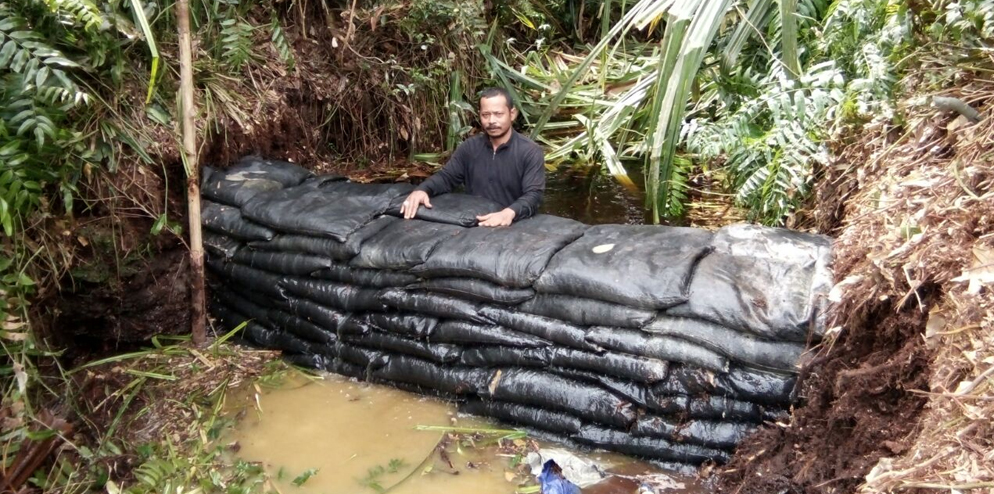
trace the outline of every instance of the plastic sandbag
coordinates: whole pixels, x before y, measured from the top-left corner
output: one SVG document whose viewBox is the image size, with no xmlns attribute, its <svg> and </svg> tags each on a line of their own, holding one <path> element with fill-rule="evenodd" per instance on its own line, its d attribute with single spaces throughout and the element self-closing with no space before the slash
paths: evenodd
<svg viewBox="0 0 994 494">
<path fill-rule="evenodd" d="M 682 444 L 655 437 L 636 437 L 624 432 L 593 425 L 586 425 L 580 432 L 573 436 L 574 440 L 594 446 L 633 455 L 683 463 L 698 465 L 707 461 L 714 461 L 720 464 L 725 464 L 730 459 L 730 455 L 724 451 L 692 444 Z"/>
<path fill-rule="evenodd" d="M 597 385 L 643 408 L 649 408 L 655 398 L 651 393 L 651 389 L 644 385 L 595 372 L 586 371 L 562 367 L 549 367 L 548 372 L 575 380 Z M 674 408 L 674 413 L 682 413 L 686 407 L 681 408 Z"/>
<path fill-rule="evenodd" d="M 438 246 L 425 263 L 411 271 L 424 277 L 467 277 L 483 279 L 506 287 L 527 288 L 539 277 L 552 256 L 563 247 L 580 236 L 588 226 L 572 220 L 546 215 L 538 215 L 502 228 L 472 228 L 455 237 L 447 239 Z"/>
<path fill-rule="evenodd" d="M 437 344 L 430 344 L 377 332 L 371 332 L 361 335 L 342 335 L 344 340 L 364 347 L 404 354 L 429 360 L 440 363 L 450 363 L 459 360 L 461 348 L 455 345 Z"/>
<path fill-rule="evenodd" d="M 264 348 L 271 349 L 277 349 L 292 353 L 300 353 L 305 354 L 313 352 L 313 345 L 297 337 L 285 332 L 272 330 L 254 322 L 248 322 L 242 332 L 242 337 Z"/>
<path fill-rule="evenodd" d="M 346 336 L 358 336 L 365 335 L 373 331 L 373 327 L 360 316 L 351 315 L 340 324 L 336 333 L 339 338 L 343 340 L 347 340 Z"/>
<path fill-rule="evenodd" d="M 588 298 L 580 298 L 566 295 L 546 294 L 541 294 L 517 307 L 520 311 L 566 321 L 582 326 L 611 326 L 633 328 L 640 328 L 653 319 L 657 314 L 653 311 L 635 308 Z"/>
<path fill-rule="evenodd" d="M 535 297 L 535 291 L 529 288 L 507 288 L 482 280 L 470 278 L 437 278 L 426 280 L 420 283 L 417 287 L 430 291 L 486 303 L 495 303 L 505 305 L 516 305 Z"/>
<path fill-rule="evenodd" d="M 720 420 L 741 421 L 761 423 L 764 418 L 762 407 L 754 403 L 721 396 L 708 396 L 699 398 L 691 398 L 687 407 L 687 416 L 691 418 Z"/>
<path fill-rule="evenodd" d="M 267 252 L 254 251 L 250 249 L 244 249 L 233 256 L 233 261 L 247 266 L 281 274 L 306 276 L 315 271 L 331 266 L 332 259 L 299 253 Z"/>
<path fill-rule="evenodd" d="M 727 369 L 728 365 L 727 360 L 722 356 L 710 350 L 682 340 L 670 337 L 650 335 L 641 331 L 607 327 L 594 327 L 587 331 L 587 339 L 592 342 L 602 347 L 636 355 L 670 361 L 689 363 L 708 369 L 719 371 Z"/>
<path fill-rule="evenodd" d="M 201 192 L 204 197 L 223 203 L 239 207 L 258 194 L 298 185 L 313 174 L 293 163 L 282 161 L 261 160 L 253 157 L 245 157 L 234 166 L 226 170 L 215 170 L 203 178 Z"/>
<path fill-rule="evenodd" d="M 312 350 L 316 353 L 342 360 L 347 363 L 361 367 L 364 371 L 373 371 L 388 364 L 392 358 L 396 358 L 382 352 L 370 350 L 336 341 L 335 343 L 320 345 L 313 345 Z M 365 372 L 363 372 L 363 377 L 365 377 Z"/>
<path fill-rule="evenodd" d="M 503 327 L 535 336 L 563 345 L 579 349 L 600 352 L 601 348 L 586 341 L 586 330 L 562 321 L 519 312 L 509 309 L 483 306 L 479 311 L 479 315 Z"/>
<path fill-rule="evenodd" d="M 361 319 L 374 327 L 383 331 L 409 337 L 422 339 L 430 337 L 438 324 L 438 319 L 431 317 L 415 314 L 377 313 L 371 313 L 362 315 Z"/>
<path fill-rule="evenodd" d="M 274 326 L 304 339 L 319 343 L 331 343 L 337 340 L 335 333 L 327 330 L 317 325 L 305 320 L 278 310 L 273 309 L 268 312 L 268 317 Z"/>
<path fill-rule="evenodd" d="M 333 359 L 323 355 L 317 354 L 283 354 L 283 360 L 292 365 L 319 370 L 325 370 L 330 366 Z"/>
<path fill-rule="evenodd" d="M 444 319 L 459 319 L 482 323 L 488 323 L 487 319 L 479 315 L 480 308 L 479 304 L 451 297 L 435 294 L 397 289 L 387 289 L 381 293 L 380 298 L 386 305 L 409 312 L 413 312 Z"/>
<path fill-rule="evenodd" d="M 666 379 L 668 371 L 668 363 L 657 359 L 627 355 L 611 352 L 606 352 L 600 355 L 568 348 L 556 348 L 552 355 L 551 364 L 568 368 L 587 370 L 645 383 L 652 383 Z"/>
<path fill-rule="evenodd" d="M 798 361 L 805 349 L 802 344 L 764 340 L 705 321 L 684 318 L 660 316 L 642 330 L 655 334 L 670 336 L 692 342 L 722 354 L 737 362 L 757 367 L 790 372 L 796 370 Z"/>
<path fill-rule="evenodd" d="M 667 310 L 667 315 L 705 319 L 724 326 L 772 340 L 802 342 L 807 340 L 814 314 L 811 290 L 816 264 L 801 265 L 776 260 L 712 253 L 700 262 L 691 284 L 689 299 L 686 303 Z"/>
<path fill-rule="evenodd" d="M 405 287 L 417 282 L 419 278 L 406 273 L 388 270 L 354 268 L 344 264 L 334 264 L 327 268 L 312 273 L 312 278 L 325 279 L 353 285 L 357 285 L 375 288 L 382 288 Z"/>
<path fill-rule="evenodd" d="M 602 225 L 589 228 L 583 236 L 564 248 L 552 258 L 541 277 L 534 283 L 537 292 L 562 294 L 601 300 L 644 309 L 664 309 L 686 301 L 688 288 L 696 263 L 710 251 L 711 233 L 702 229 L 648 225 Z"/>
<path fill-rule="evenodd" d="M 541 367 L 549 366 L 550 361 L 550 352 L 544 348 L 523 348 L 504 346 L 489 346 L 485 347 L 466 348 L 463 352 L 460 360 L 462 364 L 477 367 L 501 367 L 508 366 Z"/>
<path fill-rule="evenodd" d="M 746 423 L 700 420 L 692 420 L 681 423 L 661 417 L 648 415 L 640 417 L 629 432 L 634 436 L 662 437 L 677 442 L 684 442 L 728 450 L 734 449 L 743 438 L 755 429 L 756 425 Z"/>
<path fill-rule="evenodd" d="M 796 380 L 796 376 L 763 371 L 735 366 L 731 367 L 727 373 L 717 373 L 690 366 L 671 367 L 669 377 L 666 381 L 658 383 L 654 386 L 655 392 L 662 394 L 686 394 L 690 395 L 711 394 L 730 397 L 762 404 L 784 406 L 790 403 Z"/>
<path fill-rule="evenodd" d="M 407 194 L 414 188 L 408 184 L 384 185 L 359 184 L 318 177 L 294 187 L 258 195 L 243 205 L 242 212 L 248 218 L 284 232 L 330 238 L 343 242 L 347 241 L 349 235 L 384 212 L 394 197 Z"/>
<path fill-rule="evenodd" d="M 535 427 L 558 433 L 571 434 L 578 432 L 582 426 L 581 420 L 571 415 L 518 404 L 496 401 L 469 400 L 459 406 L 459 411 L 463 413 L 496 418 L 503 421 Z"/>
<path fill-rule="evenodd" d="M 359 253 L 349 264 L 354 267 L 404 270 L 420 265 L 426 260 L 438 244 L 449 238 L 458 235 L 466 229 L 462 227 L 439 223 L 434 223 L 418 220 L 405 220 L 393 223 L 365 242 L 362 246 Z"/>
<path fill-rule="evenodd" d="M 550 341 L 530 335 L 514 331 L 495 325 L 483 325 L 470 323 L 462 321 L 445 321 L 436 327 L 428 340 L 433 343 L 439 342 L 476 345 L 503 345 L 515 347 L 545 347 L 551 345 Z"/>
<path fill-rule="evenodd" d="M 252 248 L 257 250 L 287 252 L 302 252 L 327 257 L 339 261 L 347 261 L 359 253 L 362 243 L 399 219 L 388 216 L 381 216 L 369 222 L 348 236 L 346 242 L 340 242 L 334 239 L 292 234 L 280 234 L 268 242 L 256 241 L 247 244 Z"/>
<path fill-rule="evenodd" d="M 226 306 L 249 318 L 268 326 L 279 326 L 269 318 L 269 309 L 261 306 L 229 290 L 222 289 L 217 291 L 214 295 L 216 299 Z"/>
<path fill-rule="evenodd" d="M 231 284 L 236 284 L 251 288 L 254 292 L 279 300 L 286 299 L 285 291 L 281 287 L 283 276 L 235 263 L 218 263 L 211 260 L 207 265 L 216 270 Z"/>
<path fill-rule="evenodd" d="M 549 373 L 538 371 L 511 369 L 503 372 L 496 380 L 496 386 L 491 387 L 494 399 L 524 404 L 574 414 L 582 418 L 610 425 L 626 428 L 635 420 L 635 410 L 631 403 L 603 389 Z"/>
<path fill-rule="evenodd" d="M 209 231 L 203 231 L 203 245 L 208 254 L 214 256 L 227 260 L 232 258 L 245 244 L 236 239 L 220 234 Z"/>
<path fill-rule="evenodd" d="M 339 328 L 348 318 L 344 313 L 325 307 L 315 302 L 302 298 L 290 298 L 290 308 L 289 312 L 303 319 L 311 322 L 329 331 L 337 332 Z"/>
<path fill-rule="evenodd" d="M 205 229 L 237 239 L 245 241 L 260 240 L 266 241 L 270 240 L 276 235 L 275 231 L 244 218 L 241 211 L 236 207 L 223 205 L 207 201 L 201 201 L 201 223 Z"/>
<path fill-rule="evenodd" d="M 456 225 L 464 227 L 474 227 L 478 224 L 477 217 L 499 211 L 503 209 L 498 203 L 482 197 L 459 193 L 448 193 L 430 198 L 431 208 L 420 205 L 414 218 L 426 221 Z M 406 196 L 396 198 L 387 209 L 386 214 L 401 217 L 400 209 Z"/>
<path fill-rule="evenodd" d="M 376 311 L 383 311 L 387 308 L 379 299 L 380 290 L 369 288 L 360 288 L 353 286 L 308 278 L 286 277 L 283 282 L 284 289 L 289 293 L 315 301 L 329 307 L 347 312 Z"/>
<path fill-rule="evenodd" d="M 489 395 L 488 387 L 493 371 L 461 367 L 447 367 L 412 357 L 397 356 L 390 359 L 389 363 L 380 369 L 374 372 L 374 376 L 384 380 L 411 384 L 456 395 Z"/>
</svg>

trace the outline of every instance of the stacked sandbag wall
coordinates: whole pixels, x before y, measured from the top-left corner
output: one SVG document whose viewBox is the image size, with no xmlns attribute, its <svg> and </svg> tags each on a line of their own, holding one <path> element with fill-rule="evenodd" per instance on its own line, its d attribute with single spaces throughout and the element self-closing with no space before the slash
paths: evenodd
<svg viewBox="0 0 994 494">
<path fill-rule="evenodd" d="M 339 177 L 315 177 L 292 164 L 250 158 L 225 171 L 213 171 L 205 176 L 203 218 L 209 266 L 217 283 L 210 312 L 227 330 L 247 321 L 242 336 L 256 345 L 283 350 L 285 357 L 298 364 L 458 401 L 463 412 L 493 417 L 585 445 L 683 465 L 726 461 L 737 442 L 757 426 L 782 414 L 791 403 L 798 363 L 807 346 L 821 337 L 824 298 L 831 284 L 829 240 L 825 237 L 749 225 L 732 225 L 714 232 L 689 228 L 635 225 L 590 225 L 542 214 L 503 228 L 474 227 L 476 216 L 499 209 L 487 200 L 459 194 L 438 196 L 412 220 L 397 219 L 400 202 L 413 188 L 407 184 L 368 185 L 349 182 Z"/>
</svg>

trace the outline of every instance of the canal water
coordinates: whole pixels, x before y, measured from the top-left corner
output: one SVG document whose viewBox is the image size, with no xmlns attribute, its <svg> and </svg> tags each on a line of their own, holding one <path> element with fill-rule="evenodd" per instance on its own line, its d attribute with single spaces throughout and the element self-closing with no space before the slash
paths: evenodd
<svg viewBox="0 0 994 494">
<path fill-rule="evenodd" d="M 229 397 L 225 411 L 238 419 L 226 442 L 237 445 L 231 449 L 238 458 L 263 466 L 281 494 L 384 494 L 487 494 L 538 493 L 538 486 L 527 465 L 529 452 L 560 450 L 558 455 L 576 455 L 576 461 L 592 464 L 604 472 L 603 479 L 582 489 L 585 494 L 639 493 L 640 483 L 658 493 L 706 493 L 694 479 L 661 470 L 650 464 L 612 453 L 568 451 L 556 444 L 519 436 L 496 443 L 496 438 L 509 433 L 470 432 L 513 428 L 480 418 L 460 415 L 452 404 L 377 385 L 352 381 L 340 376 L 328 375 L 315 379 L 297 373 L 278 387 L 266 388 L 257 385 L 246 387 Z M 448 429 L 462 432 L 455 436 L 445 433 Z"/>
</svg>

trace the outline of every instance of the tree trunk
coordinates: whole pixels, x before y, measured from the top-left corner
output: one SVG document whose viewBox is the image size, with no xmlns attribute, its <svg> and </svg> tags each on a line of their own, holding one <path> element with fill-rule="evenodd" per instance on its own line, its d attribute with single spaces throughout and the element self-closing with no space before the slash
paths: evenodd
<svg viewBox="0 0 994 494">
<path fill-rule="evenodd" d="M 178 0 L 176 4 L 180 55 L 180 94 L 182 113 L 182 130 L 184 161 L 187 177 L 188 208 L 190 241 L 191 325 L 193 343 L 198 346 L 204 344 L 206 337 L 204 259 L 201 230 L 201 212 L 198 157 L 196 147 L 196 128 L 194 122 L 195 108 L 193 78 L 192 53 L 188 0 Z"/>
</svg>

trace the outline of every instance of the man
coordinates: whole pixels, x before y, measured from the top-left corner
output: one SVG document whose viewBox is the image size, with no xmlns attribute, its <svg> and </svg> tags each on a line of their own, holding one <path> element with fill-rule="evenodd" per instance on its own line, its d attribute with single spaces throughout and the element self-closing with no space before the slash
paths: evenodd
<svg viewBox="0 0 994 494">
<path fill-rule="evenodd" d="M 543 151 L 536 143 L 512 129 L 512 124 L 518 113 L 508 92 L 500 88 L 488 88 L 481 93 L 479 116 L 485 133 L 470 138 L 459 145 L 444 168 L 420 185 L 403 202 L 401 213 L 405 219 L 413 218 L 420 204 L 431 209 L 430 197 L 449 192 L 462 183 L 467 193 L 487 198 L 501 205 L 504 209 L 477 217 L 480 226 L 493 227 L 505 226 L 534 215 L 542 201 L 546 183 Z"/>
</svg>

